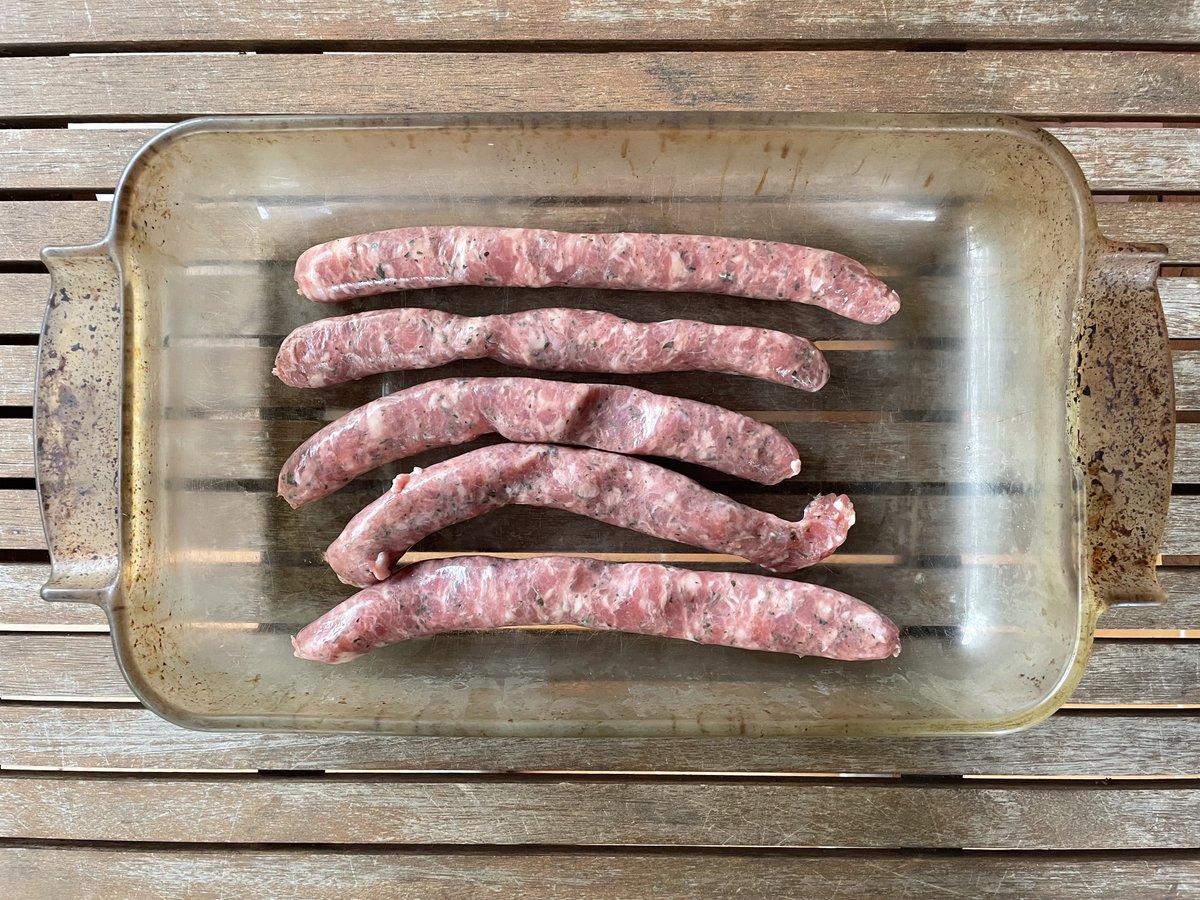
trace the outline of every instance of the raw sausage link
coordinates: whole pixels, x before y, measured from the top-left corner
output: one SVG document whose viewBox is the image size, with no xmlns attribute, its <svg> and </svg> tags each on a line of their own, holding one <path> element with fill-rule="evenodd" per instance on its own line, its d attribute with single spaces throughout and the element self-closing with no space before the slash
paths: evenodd
<svg viewBox="0 0 1200 900">
<path fill-rule="evenodd" d="M 638 323 L 594 310 L 546 309 L 481 317 L 464 317 L 424 308 L 380 310 L 320 320 L 297 328 L 283 342 L 276 357 L 274 373 L 289 386 L 315 388 L 359 379 L 383 372 L 430 368 L 458 360 L 487 358 L 536 370 L 632 374 L 684 371 L 706 371 L 751 376 L 807 391 L 817 391 L 828 381 L 828 364 L 816 346 L 806 339 L 778 331 L 742 326 L 724 326 L 688 320 Z"/>
<path fill-rule="evenodd" d="M 824 494 L 811 501 L 800 522 L 791 522 L 741 504 L 661 466 L 617 454 L 539 444 L 506 444 L 482 448 L 395 479 L 392 489 L 357 514 L 327 550 L 326 559 L 342 581 L 362 588 L 385 579 L 401 556 L 422 538 L 450 525 L 512 504 L 557 508 L 661 538 L 739 556 L 777 571 L 793 571 L 819 562 L 842 544 L 855 517 L 849 497 Z"/>
<path fill-rule="evenodd" d="M 816 305 L 854 320 L 877 325 L 899 311 L 900 298 L 861 264 L 841 254 L 794 244 L 713 236 L 641 233 L 578 234 L 532 229 L 461 226 L 403 228 L 343 238 L 310 248 L 298 260 L 294 275 L 302 294 L 315 301 L 334 302 L 391 291 L 457 285 L 600 288 L 657 291 L 703 292 Z"/>
<path fill-rule="evenodd" d="M 581 625 L 597 629 L 663 636 L 695 642 L 846 660 L 874 660 L 897 656 L 900 650 L 898 626 L 868 604 L 830 588 L 777 578 L 717 572 L 697 572 L 654 564 L 610 564 L 588 559 L 550 557 L 510 560 L 476 556 L 422 562 L 409 566 L 382 583 L 358 593 L 301 630 L 293 640 L 296 657 L 326 663 L 342 663 L 387 644 L 449 631 L 521 625 Z"/>
<path fill-rule="evenodd" d="M 294 508 L 328 495 L 364 472 L 431 448 L 465 443 L 491 431 L 517 442 L 575 444 L 621 453 L 670 457 L 702 465 L 765 484 L 774 484 L 798 473 L 801 462 L 794 446 L 774 428 L 720 407 L 622 386 L 557 382 L 529 378 L 455 378 L 429 382 L 377 399 L 351 412 L 317 432 L 292 454 L 279 475 L 278 492 Z"/>
</svg>

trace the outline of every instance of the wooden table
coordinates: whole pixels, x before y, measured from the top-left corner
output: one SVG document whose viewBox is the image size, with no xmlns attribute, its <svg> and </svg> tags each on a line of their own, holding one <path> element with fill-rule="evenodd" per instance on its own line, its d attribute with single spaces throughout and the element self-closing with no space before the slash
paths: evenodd
<svg viewBox="0 0 1200 900">
<path fill-rule="evenodd" d="M 77 4 L 6 0 L 0 10 L 0 693 L 0 888 L 6 896 L 326 896 L 339 885 L 355 896 L 417 895 L 694 896 L 706 892 L 778 895 L 1163 893 L 1200 885 L 1200 403 L 1200 268 L 1200 208 L 1200 53 L 1200 8 L 1190 0 L 1149 4 L 1136 0 L 1000 4 L 936 0 L 917 12 L 890 0 L 829 3 L 603 0 L 354 3 L 211 0 L 83 0 Z M 1087 675 L 1068 708 L 1025 734 L 974 740 L 478 740 L 192 733 L 166 724 L 136 704 L 117 670 L 102 617 L 91 607 L 45 605 L 36 594 L 48 568 L 34 490 L 30 410 L 36 338 L 49 282 L 37 254 L 42 245 L 89 242 L 103 234 L 113 184 L 130 154 L 163 123 L 208 113 L 379 113 L 496 110 L 764 110 L 1008 112 L 1045 123 L 1077 156 L 1099 200 L 1101 226 L 1113 237 L 1166 242 L 1172 254 L 1159 282 L 1175 348 L 1179 419 L 1175 490 L 1161 570 L 1170 605 L 1106 613 Z"/>
</svg>

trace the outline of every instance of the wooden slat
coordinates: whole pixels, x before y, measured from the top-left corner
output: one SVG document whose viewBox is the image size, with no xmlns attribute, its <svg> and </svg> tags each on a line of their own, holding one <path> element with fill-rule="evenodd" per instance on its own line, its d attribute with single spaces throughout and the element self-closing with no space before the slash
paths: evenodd
<svg viewBox="0 0 1200 900">
<path fill-rule="evenodd" d="M 1200 350 L 1173 350 L 1176 401 L 1176 409 L 1183 411 L 1192 411 L 1200 409 Z"/>
<path fill-rule="evenodd" d="M 1085 897 L 1101 884 L 1104 891 L 1135 896 L 1175 896 L 1200 881 L 1200 860 L 1194 855 L 1021 856 L 1001 853 L 936 856 L 931 854 L 707 853 L 700 851 L 649 854 L 638 851 L 502 853 L 469 850 L 452 852 L 271 850 L 231 848 L 174 851 L 110 848 L 45 846 L 0 848 L 0 866 L 28 900 L 90 895 L 140 900 L 201 896 L 235 896 L 243 899 L 326 898 L 333 884 L 361 899 L 394 897 L 402 884 L 405 895 L 426 898 L 454 898 L 470 895 L 571 898 L 688 898 L 742 894 L 783 897 L 848 896 L 926 897 L 936 894 L 964 897 L 991 895 L 999 884 L 1015 896 Z"/>
<path fill-rule="evenodd" d="M 71 706 L 0 704 L 0 755 L 6 768 L 56 768 L 164 770 L 269 768 L 279 770 L 343 769 L 520 772 L 598 771 L 603 772 L 729 772 L 752 773 L 841 772 L 862 774 L 1193 777 L 1200 774 L 1200 742 L 1193 740 L 1200 718 L 1181 714 L 1060 714 L 1024 732 L 986 738 L 868 739 L 808 738 L 562 739 L 400 738 L 392 736 L 301 733 L 201 732 L 177 727 L 139 706 Z"/>
<path fill-rule="evenodd" d="M 373 113 L 451 109 L 463 111 L 514 109 L 561 110 L 706 109 L 931 112 L 1001 112 L 1040 117 L 1123 117 L 1157 119 L 1200 113 L 1200 60 L 1195 55 L 1122 51 L 1064 52 L 879 53 L 866 51 L 814 52 L 537 54 L 440 53 L 283 55 L 111 54 L 0 59 L 0 82 L 8 86 L 0 101 L 0 119 L 57 117 L 84 119 L 103 117 L 127 120 L 212 113 Z"/>
<path fill-rule="evenodd" d="M 155 129 L 112 130 L 108 129 L 31 129 L 0 131 L 0 190 L 76 190 L 111 191 L 125 165 L 139 146 L 155 133 Z"/>
<path fill-rule="evenodd" d="M 709 846 L 738 847 L 975 847 L 1025 849 L 1190 849 L 1200 828 L 1200 787 L 1110 789 L 1103 786 L 955 785 L 951 787 L 857 783 L 710 783 L 647 781 L 459 781 L 389 778 L 142 777 L 9 775 L 0 779 L 0 836 L 16 839 L 194 842 L 433 844 L 442 843 Z"/>
<path fill-rule="evenodd" d="M 1194 10 L 1186 1 L 1146 5 L 1130 0 L 1109 3 L 1081 0 L 1022 8 L 998 8 L 982 0 L 935 0 L 929 3 L 883 7 L 865 0 L 841 2 L 835 10 L 771 0 L 750 0 L 738 4 L 701 0 L 677 7 L 646 0 L 605 0 L 584 4 L 540 0 L 514 5 L 493 0 L 470 4 L 442 4 L 425 0 L 388 8 L 387 14 L 365 18 L 342 6 L 313 0 L 293 0 L 284 7 L 274 4 L 240 4 L 232 0 L 168 0 L 159 4 L 146 0 L 92 0 L 87 17 L 32 0 L 10 0 L 0 45 L 31 48 L 55 43 L 131 47 L 150 42 L 181 46 L 194 42 L 257 44 L 263 42 L 520 41 L 620 41 L 641 40 L 694 42 L 781 41 L 926 41 L 1121 42 L 1187 43 L 1200 37 Z"/>
<path fill-rule="evenodd" d="M 0 478 L 33 478 L 33 455 L 32 422 L 27 419 L 0 419 Z"/>
<path fill-rule="evenodd" d="M 36 364 L 37 347 L 23 346 L 0 345 L 0 406 L 27 406 L 33 403 L 33 383 Z"/>
<path fill-rule="evenodd" d="M 109 636 L 102 634 L 14 634 L 0 634 L 0 698 L 47 698 L 77 700 L 133 700 L 116 664 Z M 1110 705 L 1135 704 L 1162 706 L 1181 704 L 1200 707 L 1200 642 L 1169 642 L 1101 641 L 1095 645 L 1083 679 L 1071 703 Z"/>
<path fill-rule="evenodd" d="M 1093 190 L 1146 193 L 1166 191 L 1195 191 L 1200 167 L 1200 130 L 1192 128 L 1054 127 L 1047 129 L 1062 142 L 1077 160 Z"/>
<path fill-rule="evenodd" d="M 117 665 L 111 641 L 107 635 L 39 634 L 0 634 L 0 698 L 112 699 L 131 702 L 134 698 Z"/>
<path fill-rule="evenodd" d="M 1174 277 L 1159 279 L 1157 283 L 1167 322 L 1170 336 L 1175 339 L 1195 339 L 1200 337 L 1200 278 Z"/>
<path fill-rule="evenodd" d="M 1161 550 L 1163 556 L 1188 556 L 1200 554 L 1200 496 L 1177 496 L 1171 498 L 1166 529 Z"/>
<path fill-rule="evenodd" d="M 43 274 L 0 274 L 0 334 L 26 334 L 39 332 L 49 291 L 49 277 Z"/>
<path fill-rule="evenodd" d="M 1154 641 L 1141 642 L 1125 641 L 1103 641 L 1095 644 L 1082 680 L 1069 701 L 1074 704 L 1122 705 L 1127 704 L 1162 705 L 1178 704 L 1200 706 L 1200 641 L 1182 642 Z"/>
<path fill-rule="evenodd" d="M 88 604 L 74 603 L 49 603 L 41 600 L 38 591 L 49 575 L 49 566 L 42 563 L 0 563 L 0 631 L 15 629 L 79 629 L 94 630 L 107 627 L 107 621 L 101 609 Z"/>
<path fill-rule="evenodd" d="M 110 203 L 94 201 L 0 201 L 0 263 L 25 262 L 37 262 L 42 248 L 52 245 L 58 246 L 90 243 L 100 240 L 106 232 Z"/>
<path fill-rule="evenodd" d="M 1101 229 L 1107 237 L 1122 240 L 1165 243 L 1168 247 L 1168 264 L 1191 265 L 1200 259 L 1200 203 L 1132 203 L 1097 203 L 1097 219 Z"/>
<path fill-rule="evenodd" d="M 45 549 L 45 541 L 36 492 L 29 490 L 0 490 L 0 509 L 3 513 L 0 517 L 0 549 Z"/>
<path fill-rule="evenodd" d="M 1118 607 L 1107 609 L 1098 623 L 1101 629 L 1200 630 L 1200 567 L 1167 566 L 1159 568 L 1158 573 L 1161 585 L 1167 590 L 1169 599 L 1165 605 Z"/>
<path fill-rule="evenodd" d="M 43 190 L 91 190 L 110 193 L 133 153 L 157 132 L 154 128 L 107 129 L 13 129 L 0 131 L 0 189 Z M 1145 128 L 1056 126 L 1047 129 L 1067 146 L 1079 163 L 1093 190 L 1135 193 L 1195 190 L 1200 161 L 1200 129 L 1163 127 Z"/>
<path fill-rule="evenodd" d="M 1176 483 L 1193 483 L 1200 482 L 1200 423 L 1178 423 L 1175 432 L 1175 448 L 1176 452 L 1173 478 Z"/>
</svg>

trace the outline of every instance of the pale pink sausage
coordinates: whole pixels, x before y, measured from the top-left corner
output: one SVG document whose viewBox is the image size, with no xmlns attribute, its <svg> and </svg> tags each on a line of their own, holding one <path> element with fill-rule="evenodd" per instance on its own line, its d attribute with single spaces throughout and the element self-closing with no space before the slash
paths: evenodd
<svg viewBox="0 0 1200 900">
<path fill-rule="evenodd" d="M 537 229 L 466 226 L 406 227 L 338 239 L 305 250 L 296 264 L 295 277 L 301 293 L 314 301 L 333 302 L 392 291 L 458 285 L 595 288 L 653 291 L 704 292 L 815 305 L 855 320 L 873 324 L 884 322 L 900 308 L 900 298 L 862 264 L 835 252 L 780 242 L 699 235 L 639 233 L 568 233 Z"/>
<path fill-rule="evenodd" d="M 777 578 L 720 572 L 698 572 L 654 564 L 613 564 L 587 559 L 549 557 L 515 560 L 473 556 L 421 562 L 407 567 L 380 584 L 361 591 L 301 630 L 293 640 L 296 657 L 326 663 L 341 663 L 388 644 L 450 631 L 521 625 L 575 625 L 757 650 L 848 660 L 875 660 L 896 656 L 901 651 L 896 623 L 864 602 L 829 588 Z"/>
<path fill-rule="evenodd" d="M 422 538 L 448 526 L 509 505 L 526 505 L 561 509 L 663 539 L 739 556 L 777 571 L 794 571 L 819 562 L 843 543 L 855 517 L 852 504 L 845 495 L 820 495 L 810 502 L 801 521 L 794 522 L 745 506 L 658 465 L 613 453 L 540 444 L 506 444 L 482 448 L 395 479 L 394 487 L 355 516 L 325 552 L 327 561 L 342 581 L 364 588 L 387 578 L 400 557 Z"/>
<path fill-rule="evenodd" d="M 724 326 L 689 320 L 673 320 L 651 323 L 634 322 L 598 311 L 574 309 L 544 309 L 479 317 L 465 317 L 424 308 L 399 308 L 328 318 L 301 326 L 285 338 L 276 356 L 274 374 L 291 387 L 319 388 L 390 371 L 426 369 L 460 360 L 489 358 L 506 364 L 546 371 L 635 374 L 688 371 L 703 371 L 750 376 L 806 391 L 818 391 L 830 377 L 827 362 L 818 348 L 806 339 L 779 331 L 741 326 Z"/>
<path fill-rule="evenodd" d="M 796 449 L 779 431 L 754 419 L 712 405 L 615 385 L 567 383 L 528 378 L 454 378 L 427 382 L 364 404 L 317 432 L 294 451 L 279 474 L 279 493 L 294 509 L 336 491 L 362 473 L 431 448 L 465 443 L 492 431 L 516 442 L 575 444 L 626 454 L 663 456 L 702 465 L 765 484 L 775 484 L 798 473 L 801 464 Z"/>
</svg>

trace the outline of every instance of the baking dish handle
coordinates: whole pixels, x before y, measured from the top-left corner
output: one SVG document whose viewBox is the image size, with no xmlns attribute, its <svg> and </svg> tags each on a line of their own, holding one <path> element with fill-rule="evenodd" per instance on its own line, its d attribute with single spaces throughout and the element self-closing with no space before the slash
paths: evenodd
<svg viewBox="0 0 1200 900">
<path fill-rule="evenodd" d="M 1175 416 L 1173 370 L 1164 314 L 1156 286 L 1158 269 L 1168 250 L 1160 244 L 1100 243 L 1092 257 L 1078 323 L 1075 401 L 1078 414 L 1077 461 L 1084 480 L 1088 547 L 1088 574 L 1094 595 L 1103 605 L 1162 603 L 1167 598 L 1157 579 L 1156 563 L 1165 528 L 1172 481 Z"/>
<path fill-rule="evenodd" d="M 44 527 L 51 559 L 51 576 L 40 592 L 44 600 L 86 602 L 110 606 L 120 573 L 120 487 L 119 464 L 123 319 L 120 271 L 106 244 L 81 247 L 45 249 L 42 256 L 51 273 L 51 289 L 41 333 L 34 414 L 36 475 Z"/>
</svg>

